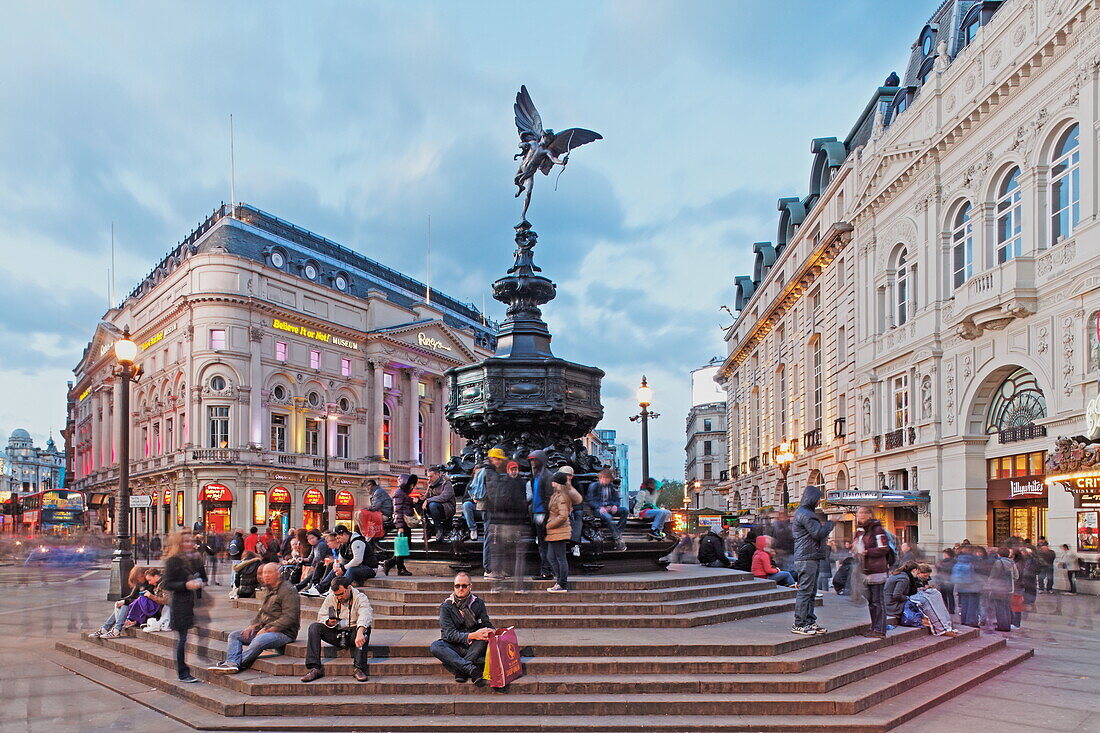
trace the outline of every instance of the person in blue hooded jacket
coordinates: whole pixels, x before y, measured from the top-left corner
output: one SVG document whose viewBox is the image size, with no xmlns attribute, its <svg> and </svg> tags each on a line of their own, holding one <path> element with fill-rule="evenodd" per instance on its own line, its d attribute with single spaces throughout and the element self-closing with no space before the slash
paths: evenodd
<svg viewBox="0 0 1100 733">
<path fill-rule="evenodd" d="M 824 543 L 835 525 L 832 521 L 819 519 L 816 510 L 822 496 L 820 488 L 813 485 L 807 485 L 791 523 L 794 548 L 794 556 L 797 584 L 797 595 L 795 605 L 795 621 L 791 632 L 802 635 L 823 634 L 827 631 L 818 625 L 814 610 L 817 582 L 820 566 L 825 562 Z"/>
</svg>

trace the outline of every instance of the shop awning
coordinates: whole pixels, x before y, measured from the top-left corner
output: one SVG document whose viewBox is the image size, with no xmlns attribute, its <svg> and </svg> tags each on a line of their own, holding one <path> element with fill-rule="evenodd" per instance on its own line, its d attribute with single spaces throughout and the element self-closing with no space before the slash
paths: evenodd
<svg viewBox="0 0 1100 733">
<path fill-rule="evenodd" d="M 199 502 L 233 502 L 233 496 L 230 489 L 224 485 L 217 483 L 206 484 L 200 491 L 199 496 Z"/>
<path fill-rule="evenodd" d="M 842 506 L 907 507 L 923 506 L 930 503 L 930 497 L 922 492 L 897 491 L 886 489 L 862 490 L 856 488 L 846 490 L 831 490 L 826 492 L 825 501 L 830 504 Z"/>
<path fill-rule="evenodd" d="M 324 506 L 324 495 L 319 489 L 308 489 L 305 493 L 303 499 L 303 505 L 312 506 Z"/>
</svg>

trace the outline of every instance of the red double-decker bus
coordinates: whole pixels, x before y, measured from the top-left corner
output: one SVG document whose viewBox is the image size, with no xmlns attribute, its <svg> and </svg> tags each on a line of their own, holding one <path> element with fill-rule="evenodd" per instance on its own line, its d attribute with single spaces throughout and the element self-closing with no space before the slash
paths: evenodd
<svg viewBox="0 0 1100 733">
<path fill-rule="evenodd" d="M 78 491 L 66 490 L 47 490 L 22 496 L 20 500 L 23 509 L 21 530 L 24 534 L 58 536 L 68 536 L 84 530 L 85 515 L 86 507 L 84 494 Z"/>
</svg>

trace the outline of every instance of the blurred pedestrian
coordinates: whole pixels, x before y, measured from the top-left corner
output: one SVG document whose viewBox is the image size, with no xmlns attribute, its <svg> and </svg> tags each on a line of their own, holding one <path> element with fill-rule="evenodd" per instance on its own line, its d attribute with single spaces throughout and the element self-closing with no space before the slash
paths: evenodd
<svg viewBox="0 0 1100 733">
<path fill-rule="evenodd" d="M 566 592 L 568 588 L 568 564 L 566 544 L 572 533 L 570 517 L 574 505 L 580 503 L 581 497 L 571 483 L 572 476 L 564 471 L 560 471 L 553 476 L 553 485 L 554 491 L 549 500 L 546 528 L 546 539 L 548 547 L 548 558 L 556 581 L 555 585 L 549 588 L 548 592 Z"/>
<path fill-rule="evenodd" d="M 400 474 L 398 481 L 398 486 L 392 495 L 394 524 L 396 535 L 405 538 L 401 544 L 407 546 L 411 541 L 411 530 L 409 526 L 410 519 L 413 515 L 413 508 L 410 492 L 414 490 L 418 480 L 418 476 L 411 474 Z M 404 555 L 399 555 L 397 550 L 398 540 L 395 536 L 394 546 L 395 550 L 394 556 L 386 560 L 383 564 L 384 574 L 388 576 L 390 570 L 396 567 L 400 576 L 409 576 L 413 574 L 405 568 Z"/>
<path fill-rule="evenodd" d="M 1036 556 L 1038 568 L 1038 587 L 1039 591 L 1048 594 L 1053 593 L 1054 571 L 1056 557 L 1056 553 L 1045 540 L 1041 540 L 1036 551 Z"/>
<path fill-rule="evenodd" d="M 940 592 L 947 611 L 953 615 L 956 609 L 955 598 L 955 588 L 952 577 L 956 554 L 954 549 L 946 548 L 942 551 L 940 560 L 935 564 L 933 580 L 935 585 Z"/>
<path fill-rule="evenodd" d="M 875 638 L 884 638 L 886 634 L 886 618 L 884 598 L 884 586 L 888 576 L 890 547 L 886 532 L 869 507 L 859 506 L 855 513 L 857 527 L 852 546 L 853 556 L 859 562 L 865 583 L 864 593 L 868 602 L 871 625 L 869 635 Z"/>
<path fill-rule="evenodd" d="M 817 515 L 818 504 L 823 496 L 820 488 L 814 485 L 807 485 L 791 524 L 793 541 L 794 563 L 797 575 L 797 593 L 795 605 L 795 616 L 792 633 L 804 635 L 825 634 L 826 630 L 818 625 L 814 607 L 820 569 L 825 559 L 823 548 L 826 539 L 833 529 L 835 523 Z"/>
<path fill-rule="evenodd" d="M 1067 574 L 1069 593 L 1076 594 L 1077 592 L 1076 580 L 1077 574 L 1080 570 L 1080 560 L 1076 553 L 1072 551 L 1068 544 L 1063 544 L 1061 556 L 1058 560 L 1059 565 Z"/>
<path fill-rule="evenodd" d="M 196 683 L 200 680 L 193 677 L 185 660 L 188 632 L 195 624 L 195 607 L 206 581 L 206 574 L 201 560 L 195 553 L 194 537 L 191 530 L 177 530 L 169 536 L 165 552 L 164 587 L 172 593 L 171 604 L 171 628 L 177 632 L 177 642 L 175 650 L 176 671 L 180 682 Z"/>
<path fill-rule="evenodd" d="M 526 483 L 519 474 L 519 463 L 513 460 L 506 463 L 506 473 L 491 475 L 486 480 L 486 501 L 493 524 L 493 543 L 491 558 L 494 579 L 502 580 L 506 577 L 505 570 L 511 570 L 512 586 L 516 593 L 525 592 L 524 579 L 526 544 L 531 524 L 526 503 Z"/>
</svg>

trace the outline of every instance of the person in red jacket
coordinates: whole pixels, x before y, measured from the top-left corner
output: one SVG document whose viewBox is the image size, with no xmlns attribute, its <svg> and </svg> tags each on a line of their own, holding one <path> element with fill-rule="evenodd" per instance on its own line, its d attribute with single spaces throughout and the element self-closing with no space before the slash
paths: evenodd
<svg viewBox="0 0 1100 733">
<path fill-rule="evenodd" d="M 773 563 L 775 551 L 772 547 L 773 538 L 764 534 L 756 538 L 756 549 L 752 559 L 752 572 L 755 577 L 768 579 L 784 586 L 794 586 L 794 580 L 790 573 L 776 568 Z"/>
<path fill-rule="evenodd" d="M 890 552 L 889 539 L 881 524 L 874 516 L 870 508 L 865 506 L 859 506 L 856 511 L 855 517 L 857 526 L 852 545 L 853 554 L 860 562 L 865 584 L 865 594 L 868 601 L 871 624 L 871 629 L 868 635 L 875 638 L 884 638 L 886 634 L 886 617 L 884 597 L 884 586 L 890 569 L 888 556 Z"/>
</svg>

